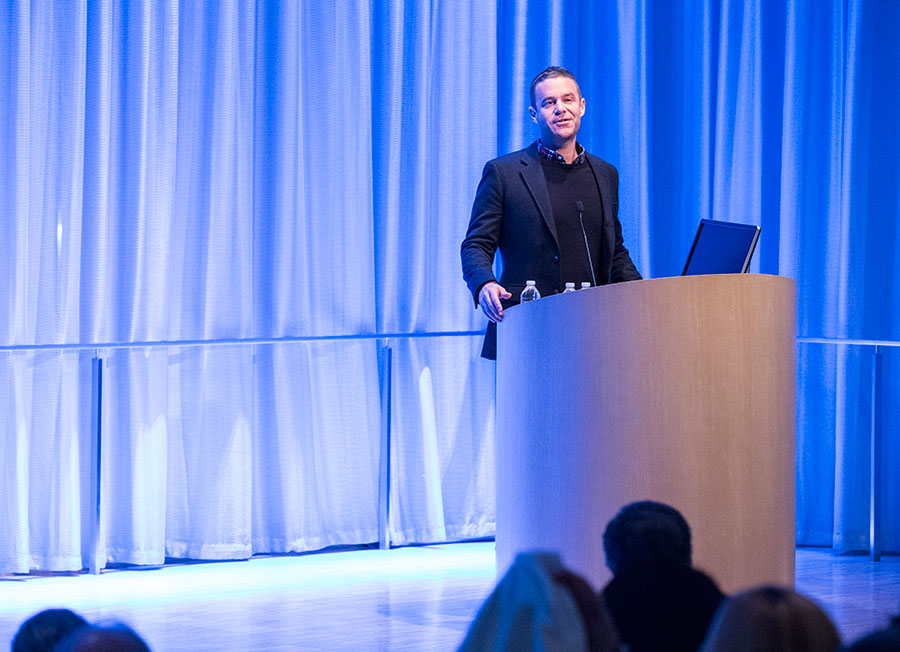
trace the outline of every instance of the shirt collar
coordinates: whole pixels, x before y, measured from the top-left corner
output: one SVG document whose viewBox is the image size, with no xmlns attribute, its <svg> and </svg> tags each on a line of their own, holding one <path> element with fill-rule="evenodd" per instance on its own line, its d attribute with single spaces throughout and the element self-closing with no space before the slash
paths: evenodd
<svg viewBox="0 0 900 652">
<path fill-rule="evenodd" d="M 559 154 L 556 150 L 551 149 L 545 146 L 539 139 L 537 142 L 537 149 L 539 156 L 545 159 L 557 162 L 562 165 L 578 165 L 583 164 L 586 158 L 586 152 L 582 146 L 576 142 L 576 157 L 571 164 L 567 164 L 563 155 Z"/>
</svg>

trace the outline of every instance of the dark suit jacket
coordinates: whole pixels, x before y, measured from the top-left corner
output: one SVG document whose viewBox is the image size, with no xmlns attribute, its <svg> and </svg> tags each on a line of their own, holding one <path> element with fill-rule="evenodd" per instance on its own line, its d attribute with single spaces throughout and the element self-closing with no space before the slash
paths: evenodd
<svg viewBox="0 0 900 652">
<path fill-rule="evenodd" d="M 462 273 L 477 305 L 479 291 L 484 284 L 495 279 L 492 267 L 495 251 L 500 250 L 503 266 L 499 283 L 514 296 L 504 303 L 504 307 L 517 303 L 526 280 L 534 280 L 542 296 L 559 293 L 562 283 L 559 260 L 560 253 L 555 224 L 546 183 L 535 143 L 527 148 L 492 160 L 485 165 L 482 178 L 477 189 L 467 234 L 461 246 Z M 596 180 L 603 207 L 603 249 L 601 256 L 595 256 L 594 267 L 598 285 L 641 278 L 624 246 L 618 214 L 618 174 L 616 168 L 589 153 L 587 159 Z M 492 360 L 496 357 L 496 324 L 490 322 L 481 355 Z"/>
</svg>

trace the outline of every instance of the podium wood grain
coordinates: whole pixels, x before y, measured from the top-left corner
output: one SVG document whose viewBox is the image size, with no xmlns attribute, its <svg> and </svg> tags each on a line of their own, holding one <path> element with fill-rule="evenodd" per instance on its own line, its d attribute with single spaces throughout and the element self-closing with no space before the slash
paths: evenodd
<svg viewBox="0 0 900 652">
<path fill-rule="evenodd" d="M 624 283 L 549 297 L 508 310 L 498 332 L 497 395 L 497 574 L 503 574 L 518 551 L 538 548 L 559 550 L 566 564 L 587 576 L 599 588 L 609 579 L 602 546 L 603 527 L 624 503 L 652 498 L 679 508 L 692 526 L 695 565 L 711 574 L 726 591 L 765 582 L 794 585 L 796 284 L 783 277 L 745 274 L 665 278 Z"/>
</svg>

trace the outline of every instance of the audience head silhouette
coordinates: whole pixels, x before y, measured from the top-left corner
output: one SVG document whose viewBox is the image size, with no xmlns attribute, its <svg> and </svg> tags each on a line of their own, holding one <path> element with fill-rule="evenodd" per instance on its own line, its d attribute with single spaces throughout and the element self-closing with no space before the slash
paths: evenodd
<svg viewBox="0 0 900 652">
<path fill-rule="evenodd" d="M 607 526 L 603 536 L 607 565 L 615 577 L 603 590 L 603 596 L 621 639 L 631 652 L 695 652 L 702 642 L 712 619 L 724 596 L 711 578 L 691 566 L 691 531 L 684 517 L 674 507 L 654 501 L 642 501 L 625 505 Z"/>
<path fill-rule="evenodd" d="M 558 554 L 546 552 L 520 553 L 480 609 L 457 652 L 495 652 L 499 650 L 574 652 L 615 652 L 619 649 L 617 639 L 602 602 L 584 578 L 564 568 Z"/>
<path fill-rule="evenodd" d="M 51 652 L 58 642 L 76 630 L 88 624 L 86 620 L 77 614 L 67 609 L 47 609 L 36 614 L 25 621 L 21 626 L 13 639 L 12 652 Z"/>
<path fill-rule="evenodd" d="M 717 613 L 701 652 L 836 652 L 840 647 L 840 639 L 835 627 L 827 615 L 813 602 L 790 589 L 770 586 L 764 586 L 740 593 L 728 599 Z"/>
<path fill-rule="evenodd" d="M 675 508 L 662 503 L 651 501 L 641 501 L 625 505 L 609 523 L 603 535 L 603 542 L 607 565 L 614 575 L 627 568 L 645 568 L 652 566 L 675 564 L 691 566 L 691 531 L 686 520 Z"/>
<path fill-rule="evenodd" d="M 86 626 L 76 631 L 60 643 L 54 652 L 150 652 L 149 647 L 135 631 L 123 624 L 112 624 L 101 626 Z"/>
</svg>

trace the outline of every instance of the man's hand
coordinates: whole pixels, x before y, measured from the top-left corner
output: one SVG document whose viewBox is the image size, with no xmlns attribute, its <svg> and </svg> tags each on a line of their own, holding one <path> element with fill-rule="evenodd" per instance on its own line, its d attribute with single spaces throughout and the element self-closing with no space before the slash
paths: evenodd
<svg viewBox="0 0 900 652">
<path fill-rule="evenodd" d="M 478 302 L 486 316 L 492 321 L 499 323 L 503 318 L 503 308 L 501 303 L 501 299 L 509 299 L 512 295 L 496 282 L 491 281 L 484 284 L 479 292 L 479 298 Z"/>
</svg>

